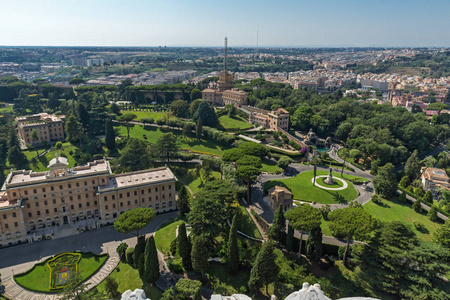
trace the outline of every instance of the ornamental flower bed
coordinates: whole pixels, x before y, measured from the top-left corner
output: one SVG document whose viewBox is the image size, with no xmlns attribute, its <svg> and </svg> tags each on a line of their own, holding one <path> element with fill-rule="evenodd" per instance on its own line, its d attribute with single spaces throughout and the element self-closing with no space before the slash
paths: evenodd
<svg viewBox="0 0 450 300">
<path fill-rule="evenodd" d="M 57 289 L 61 289 L 68 283 L 70 279 L 74 274 L 78 272 L 78 264 L 81 259 L 82 255 L 79 253 L 64 253 L 55 257 L 47 262 L 47 265 L 50 270 L 50 289 L 53 290 Z"/>
</svg>

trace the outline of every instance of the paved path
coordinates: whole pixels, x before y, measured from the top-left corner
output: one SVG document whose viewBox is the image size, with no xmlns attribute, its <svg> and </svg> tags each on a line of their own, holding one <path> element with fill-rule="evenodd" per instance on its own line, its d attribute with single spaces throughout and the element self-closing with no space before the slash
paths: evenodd
<svg viewBox="0 0 450 300">
<path fill-rule="evenodd" d="M 123 234 L 116 232 L 113 226 L 108 226 L 102 228 L 84 232 L 80 234 L 57 239 L 47 240 L 0 249 L 0 272 L 2 275 L 2 281 L 5 286 L 5 295 L 11 299 L 25 299 L 29 300 L 34 299 L 58 299 L 56 294 L 47 294 L 29 291 L 24 289 L 16 284 L 12 277 L 16 274 L 24 272 L 32 268 L 35 263 L 40 262 L 53 255 L 64 252 L 73 251 L 92 252 L 96 254 L 105 253 L 109 253 L 110 256 L 101 269 L 88 280 L 91 284 L 89 288 L 92 288 L 101 282 L 115 267 L 119 262 L 116 249 L 120 243 L 125 242 L 131 247 L 135 246 L 137 242 L 136 237 L 131 234 Z M 151 235 L 166 221 L 178 215 L 177 211 L 155 216 L 154 220 L 140 232 L 143 234 Z"/>
<path fill-rule="evenodd" d="M 342 182 L 343 185 L 341 187 L 333 188 L 324 186 L 319 184 L 317 181 L 318 178 L 324 178 L 329 176 L 327 175 L 321 175 L 316 177 L 314 180 L 314 176 L 311 180 L 312 183 L 319 187 L 323 189 L 330 190 L 343 190 L 347 188 L 348 187 L 348 183 L 342 179 L 337 177 L 334 177 L 334 180 L 338 180 L 338 181 Z"/>
</svg>

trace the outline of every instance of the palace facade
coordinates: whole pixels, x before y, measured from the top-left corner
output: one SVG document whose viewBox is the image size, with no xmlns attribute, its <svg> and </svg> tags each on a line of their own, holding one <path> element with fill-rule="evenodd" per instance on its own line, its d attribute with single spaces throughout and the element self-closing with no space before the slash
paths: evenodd
<svg viewBox="0 0 450 300">
<path fill-rule="evenodd" d="M 17 124 L 19 136 L 20 139 L 24 145 L 29 144 L 31 145 L 36 144 L 41 144 L 45 141 L 48 142 L 52 142 L 56 141 L 63 140 L 65 136 L 64 129 L 64 122 L 65 116 L 57 116 L 53 114 L 43 113 L 38 114 L 18 117 L 15 120 Z M 37 132 L 38 140 L 35 140 L 30 136 L 34 129 Z"/>
</svg>

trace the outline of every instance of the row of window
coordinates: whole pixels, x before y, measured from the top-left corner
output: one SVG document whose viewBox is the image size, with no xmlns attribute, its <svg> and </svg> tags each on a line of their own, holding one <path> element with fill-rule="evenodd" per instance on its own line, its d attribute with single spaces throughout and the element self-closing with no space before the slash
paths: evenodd
<svg viewBox="0 0 450 300">
<path fill-rule="evenodd" d="M 119 199 L 121 199 L 123 198 L 123 194 L 121 192 L 119 195 Z M 108 201 L 108 196 L 104 196 L 104 201 Z M 114 200 L 115 200 L 115 195 L 111 195 L 111 199 Z M 151 193 L 152 191 L 152 189 L 150 188 L 148 188 L 148 193 Z M 143 194 L 145 193 L 144 189 L 141 189 L 141 194 Z M 136 191 L 134 191 L 134 196 L 137 196 L 138 192 Z M 169 185 L 168 188 L 170 190 L 172 189 L 172 185 Z M 162 186 L 161 189 L 163 191 L 165 190 L 165 186 Z M 155 187 L 155 192 L 158 192 L 158 187 Z M 127 197 L 130 197 L 130 192 L 127 192 Z M 171 197 L 171 193 L 169 193 L 169 197 Z"/>
<path fill-rule="evenodd" d="M 83 208 L 83 204 L 81 203 L 79 203 L 78 206 L 79 209 Z M 33 216 L 32 212 L 28 212 L 28 217 L 33 217 Z M 54 208 L 53 210 L 55 214 L 56 213 L 58 212 L 58 208 Z M 37 216 L 40 216 L 42 212 L 38 211 L 36 212 Z M 90 202 L 86 202 L 86 207 L 90 207 Z M 75 209 L 75 205 L 70 205 L 70 209 Z M 45 212 L 46 215 L 48 215 L 50 210 L 46 209 Z M 98 205 L 97 204 L 97 201 L 94 201 L 94 206 Z M 63 209 L 63 212 L 65 212 L 65 206 Z"/>
<path fill-rule="evenodd" d="M 125 206 L 124 205 L 124 202 L 120 202 L 119 205 L 121 207 Z M 112 206 L 113 209 L 115 209 L 117 204 L 113 203 Z M 145 199 L 143 197 L 141 200 L 142 203 L 145 203 Z M 131 201 L 127 201 L 128 206 L 132 205 L 131 204 Z M 105 210 L 108 210 L 109 206 L 107 205 L 105 205 Z M 138 200 L 136 198 L 134 202 L 136 204 L 138 204 Z M 149 201 L 151 202 L 152 201 L 152 197 L 149 197 Z M 172 201 L 170 201 L 169 204 L 169 206 L 172 206 Z M 162 195 L 162 199 L 165 199 L 165 195 Z M 158 196 L 155 196 L 155 200 L 158 200 Z M 169 194 L 169 199 L 172 196 L 170 192 Z M 161 203 L 164 205 L 165 205 L 165 202 Z M 158 205 L 160 204 L 155 204 Z"/>
<path fill-rule="evenodd" d="M 17 216 L 16 212 L 13 212 L 12 214 L 13 218 L 16 218 Z M 7 214 L 4 214 L 2 215 L 4 220 L 8 219 L 7 218 Z"/>
<path fill-rule="evenodd" d="M 72 188 L 72 184 L 68 182 L 67 187 L 68 189 Z M 59 190 L 63 190 L 64 188 L 64 186 L 63 185 L 59 185 Z M 37 189 L 33 189 L 33 194 L 37 194 L 38 193 Z M 46 192 L 46 188 L 44 187 L 40 190 L 44 193 Z M 76 182 L 75 186 L 77 187 L 81 186 L 79 182 Z M 54 191 L 56 187 L 52 186 L 50 188 L 51 191 Z M 28 191 L 26 189 L 24 192 L 24 195 L 28 195 Z M 16 197 L 18 193 L 14 192 L 13 192 L 13 196 Z M 88 185 L 87 181 L 84 181 L 84 186 L 86 186 Z M 102 178 L 102 183 L 105 183 L 105 178 Z M 92 184 L 96 184 L 95 180 L 92 180 Z"/>
</svg>

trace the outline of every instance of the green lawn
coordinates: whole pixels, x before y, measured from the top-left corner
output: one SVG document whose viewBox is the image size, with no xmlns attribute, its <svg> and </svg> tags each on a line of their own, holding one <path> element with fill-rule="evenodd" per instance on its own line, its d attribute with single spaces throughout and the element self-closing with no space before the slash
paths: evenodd
<svg viewBox="0 0 450 300">
<path fill-rule="evenodd" d="M 13 109 L 13 105 L 11 105 L 4 107 L 0 108 L 0 115 L 1 115 L 6 112 L 11 112 L 11 114 L 14 110 Z"/>
<path fill-rule="evenodd" d="M 122 114 L 127 113 L 134 113 L 137 117 L 135 121 L 139 121 L 142 118 L 153 118 L 155 121 L 159 119 L 163 119 L 167 116 L 170 120 L 170 118 L 176 118 L 167 112 L 154 112 L 134 111 L 121 111 Z"/>
<path fill-rule="evenodd" d="M 177 220 L 177 218 L 173 218 L 175 219 L 172 219 L 167 223 L 162 226 L 155 234 L 155 243 L 158 250 L 164 253 L 168 253 L 170 248 L 170 244 L 176 237 L 176 230 L 179 225 L 185 221 L 181 220 Z"/>
<path fill-rule="evenodd" d="M 195 168 L 190 168 L 185 170 L 187 170 L 187 172 L 183 175 L 178 177 L 179 180 L 184 182 L 194 194 L 198 192 L 201 187 L 202 183 L 202 179 L 199 177 L 195 178 L 194 174 L 195 170 Z M 222 178 L 220 172 L 215 171 L 211 171 L 214 178 L 218 179 Z"/>
<path fill-rule="evenodd" d="M 228 147 L 225 147 L 212 140 L 203 140 L 199 141 L 195 138 L 183 136 L 181 131 L 177 130 L 162 129 L 159 127 L 154 127 L 148 126 L 144 127 L 140 125 L 135 125 L 130 128 L 130 136 L 136 138 L 152 143 L 152 144 L 156 142 L 164 133 L 171 132 L 177 135 L 180 148 L 183 149 L 188 149 L 194 152 L 222 156 L 224 150 L 228 149 Z M 127 131 L 125 126 L 116 126 L 119 130 L 119 135 L 123 137 L 127 137 Z"/>
<path fill-rule="evenodd" d="M 211 262 L 206 273 L 208 274 L 210 279 L 210 283 L 214 291 L 218 290 L 219 292 L 226 288 L 228 292 L 231 289 L 232 292 L 237 293 L 241 290 L 246 290 L 248 281 L 250 276 L 250 272 L 248 269 L 240 270 L 238 274 L 234 275 L 230 275 L 227 270 L 227 265 L 213 262 Z"/>
<path fill-rule="evenodd" d="M 218 118 L 221 126 L 225 129 L 238 129 L 243 130 L 253 128 L 253 125 L 247 122 L 247 120 L 239 116 L 237 116 L 229 117 L 228 115 L 224 115 Z"/>
<path fill-rule="evenodd" d="M 261 171 L 273 174 L 280 174 L 284 171 L 279 167 L 278 167 L 276 162 L 271 160 L 265 159 L 263 159 L 262 162 L 262 167 Z"/>
<path fill-rule="evenodd" d="M 255 238 L 260 239 L 262 238 L 257 228 L 246 209 L 242 206 L 238 206 L 241 211 L 240 215 L 237 220 L 238 226 L 237 226 L 239 231 L 248 235 Z"/>
<path fill-rule="evenodd" d="M 119 286 L 118 290 L 121 294 L 129 289 L 133 291 L 138 288 L 144 290 L 147 297 L 153 300 L 157 300 L 161 298 L 162 292 L 155 286 L 151 286 L 148 282 L 143 282 L 139 275 L 138 270 L 133 268 L 129 265 L 125 263 L 121 262 L 116 268 L 108 277 L 115 278 Z M 100 295 L 99 299 L 110 299 L 101 296 L 106 296 L 105 287 L 105 280 L 97 286 L 97 290 Z"/>
<path fill-rule="evenodd" d="M 28 289 L 36 291 L 45 292 L 53 292 L 50 289 L 50 270 L 47 265 L 48 259 L 43 262 L 36 264 L 28 274 L 21 275 L 19 274 L 14 276 L 15 281 L 20 285 Z M 101 255 L 95 255 L 91 253 L 82 253 L 82 257 L 79 263 L 79 270 L 81 277 L 85 280 L 97 271 L 103 264 L 107 258 L 107 254 Z"/>
<path fill-rule="evenodd" d="M 61 153 L 62 154 L 67 157 L 68 161 L 68 167 L 73 167 L 75 164 L 75 160 L 70 152 L 74 153 L 74 152 L 77 147 L 72 145 L 72 144 L 67 142 L 63 144 L 63 148 L 61 152 L 54 149 L 50 150 L 45 156 L 40 157 L 40 158 L 29 163 L 29 168 L 36 172 L 48 170 L 48 165 L 51 159 L 55 157 L 56 151 L 61 157 Z M 36 156 L 36 152 L 33 148 L 29 150 L 24 150 L 23 152 L 26 156 L 29 161 Z M 40 148 L 37 152 L 42 153 L 44 150 L 44 148 Z"/>
<path fill-rule="evenodd" d="M 349 186 L 346 189 L 337 191 L 330 191 L 312 185 L 313 171 L 306 171 L 294 177 L 286 179 L 269 181 L 264 185 L 264 189 L 267 190 L 276 185 L 287 187 L 293 194 L 294 199 L 302 201 L 322 203 L 326 204 L 337 203 L 333 196 L 337 193 L 345 198 L 346 202 L 355 199 L 358 195 L 358 193 L 350 181 L 346 180 Z M 317 176 L 322 175 L 327 175 L 328 171 L 317 171 Z M 344 174 L 343 179 L 357 178 L 354 176 Z M 334 177 L 340 177 L 340 174 L 335 173 Z"/>
</svg>

